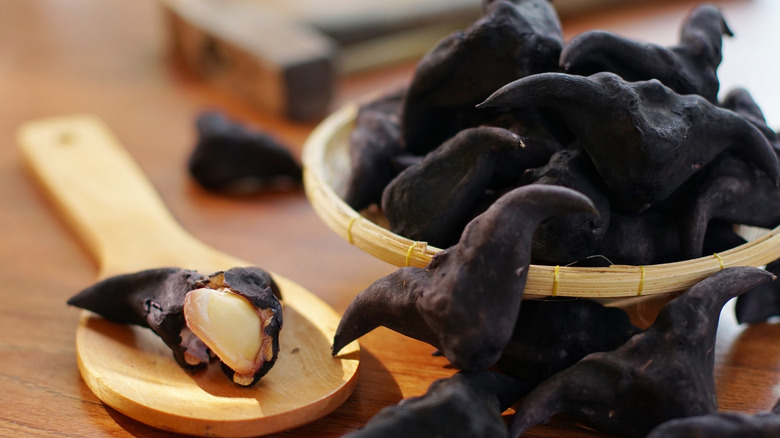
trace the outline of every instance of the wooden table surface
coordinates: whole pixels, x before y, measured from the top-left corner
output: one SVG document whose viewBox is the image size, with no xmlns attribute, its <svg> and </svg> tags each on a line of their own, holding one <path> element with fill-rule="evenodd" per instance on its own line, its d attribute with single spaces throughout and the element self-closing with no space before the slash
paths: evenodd
<svg viewBox="0 0 780 438">
<path fill-rule="evenodd" d="M 77 369 L 73 338 L 80 311 L 65 306 L 66 299 L 96 280 L 96 263 L 59 216 L 24 165 L 14 139 L 14 132 L 22 122 L 41 117 L 82 112 L 95 113 L 106 121 L 146 173 L 180 223 L 201 240 L 224 251 L 295 280 L 342 312 L 355 294 L 394 268 L 357 250 L 326 228 L 311 209 L 302 191 L 227 198 L 203 191 L 189 179 L 185 165 L 195 140 L 194 121 L 199 111 L 215 107 L 235 118 L 269 130 L 291 146 L 297 155 L 315 123 L 295 123 L 258 111 L 246 103 L 201 83 L 170 63 L 164 23 L 160 9 L 153 0 L 109 1 L 3 0 L 0 4 L 0 269 L 0 436 L 162 437 L 171 435 L 139 423 L 102 404 L 86 387 Z M 445 359 L 431 356 L 432 348 L 381 328 L 362 338 L 362 368 L 354 396 L 329 416 L 280 436 L 338 436 L 361 427 L 375 412 L 406 397 L 422 394 L 433 380 L 453 374 Z M 763 108 L 771 127 L 780 128 L 780 58 L 777 51 L 780 41 L 780 3 L 770 0 L 718 2 L 736 36 L 724 43 L 724 62 L 720 70 L 722 93 L 736 86 L 745 86 Z M 717 346 L 716 377 L 720 408 L 751 413 L 769 409 L 780 394 L 780 324 L 737 326 L 728 308 L 722 316 Z M 681 18 L 696 3 L 684 1 L 646 3 L 563 20 L 567 38 L 586 30 L 600 28 L 666 45 L 675 43 Z M 377 89 L 406 82 L 414 63 L 341 79 L 334 107 Z M 526 436 L 599 436 L 563 418 L 533 429 Z"/>
</svg>

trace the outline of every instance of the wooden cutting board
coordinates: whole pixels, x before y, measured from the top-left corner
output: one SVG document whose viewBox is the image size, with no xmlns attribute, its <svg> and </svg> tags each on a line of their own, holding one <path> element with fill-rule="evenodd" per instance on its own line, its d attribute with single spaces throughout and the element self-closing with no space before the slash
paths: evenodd
<svg viewBox="0 0 780 438">
<path fill-rule="evenodd" d="M 256 386 L 245 388 L 234 385 L 214 363 L 204 371 L 190 373 L 179 367 L 162 341 L 148 329 L 113 323 L 84 310 L 76 332 L 77 363 L 84 381 L 100 400 L 123 414 L 160 429 L 200 436 L 256 436 L 293 428 L 326 415 L 347 399 L 356 385 L 360 346 L 355 342 L 336 358 L 331 357 L 330 345 L 340 317 L 326 303 L 289 279 L 272 273 L 282 292 L 284 307 L 284 324 L 280 338 L 280 353 L 276 364 Z M 18 130 L 18 141 L 30 168 L 78 236 L 98 260 L 100 269 L 98 279 L 118 274 L 165 266 L 176 266 L 208 273 L 251 264 L 218 251 L 202 243 L 178 225 L 148 180 L 105 125 L 94 116 L 77 115 L 29 122 Z"/>
</svg>

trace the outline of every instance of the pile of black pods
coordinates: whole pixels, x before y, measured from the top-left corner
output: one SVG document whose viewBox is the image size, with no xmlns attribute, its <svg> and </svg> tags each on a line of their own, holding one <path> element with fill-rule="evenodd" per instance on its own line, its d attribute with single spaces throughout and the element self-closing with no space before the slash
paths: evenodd
<svg viewBox="0 0 780 438">
<path fill-rule="evenodd" d="M 355 210 L 382 209 L 392 232 L 442 248 L 426 268 L 403 267 L 361 291 L 346 310 L 334 338 L 333 353 L 380 325 L 432 345 L 461 372 L 432 384 L 427 393 L 382 410 L 352 437 L 416 436 L 515 437 L 556 414 L 568 413 L 599 431 L 619 436 L 698 436 L 731 437 L 778 433 L 780 408 L 755 416 L 718 412 L 713 367 L 718 318 L 724 303 L 736 296 L 739 322 L 759 322 L 780 312 L 772 270 L 731 266 L 705 279 L 665 305 L 649 328 L 634 327 L 625 311 L 583 299 L 521 300 L 530 263 L 561 265 L 594 263 L 645 265 L 700 257 L 745 243 L 733 226 L 740 224 L 769 228 L 780 226 L 779 139 L 746 89 L 728 90 L 720 101 L 717 69 L 721 61 L 723 37 L 733 35 L 719 9 L 707 3 L 694 8 L 683 21 L 678 44 L 667 48 L 602 31 L 586 32 L 565 43 L 556 11 L 548 0 L 484 0 L 482 16 L 468 28 L 445 37 L 420 62 L 408 86 L 361 104 L 350 140 L 352 167 L 342 198 Z M 501 415 L 511 405 L 516 411 L 509 424 Z"/>
<path fill-rule="evenodd" d="M 770 228 L 780 225 L 780 200 L 777 134 L 769 128 L 759 107 L 745 89 L 729 90 L 719 102 L 717 69 L 721 61 L 722 38 L 732 34 L 718 8 L 707 3 L 692 10 L 683 22 L 678 46 L 664 47 L 634 41 L 603 31 L 585 32 L 564 44 L 559 21 L 552 4 L 545 0 L 486 1 L 483 16 L 467 29 L 447 36 L 421 60 L 408 87 L 362 105 L 350 142 L 352 169 L 343 199 L 358 212 L 373 205 L 380 207 L 394 233 L 444 249 L 457 242 L 466 224 L 509 190 L 529 184 L 561 185 L 577 190 L 591 199 L 599 215 L 585 213 L 549 220 L 542 224 L 533 239 L 532 263 L 564 266 L 597 254 L 615 264 L 645 265 L 700 257 L 739 244 L 742 239 L 731 230 L 734 223 Z"/>
</svg>

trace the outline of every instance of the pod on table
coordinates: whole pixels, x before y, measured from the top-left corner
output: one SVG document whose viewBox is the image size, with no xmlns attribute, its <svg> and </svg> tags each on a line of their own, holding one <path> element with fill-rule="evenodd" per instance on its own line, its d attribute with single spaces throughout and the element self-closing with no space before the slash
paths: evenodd
<svg viewBox="0 0 780 438">
<path fill-rule="evenodd" d="M 774 275 L 762 269 L 747 267 L 735 267 L 725 269 L 701 281 L 678 297 L 668 302 L 648 329 L 632 337 L 623 345 L 613 351 L 593 353 L 542 383 L 526 396 L 516 408 L 516 413 L 510 428 L 510 436 L 517 437 L 533 426 L 545 421 L 555 414 L 566 412 L 572 414 L 604 432 L 625 436 L 643 437 L 660 423 L 677 418 L 712 414 L 718 412 L 713 371 L 715 339 L 721 309 L 728 300 L 758 285 L 773 280 Z"/>
<path fill-rule="evenodd" d="M 671 420 L 660 425 L 651 431 L 646 438 L 680 438 L 697 437 L 720 438 L 755 438 L 780 436 L 780 401 L 769 412 L 762 412 L 752 415 L 736 412 L 722 412 L 714 414 Z"/>
<path fill-rule="evenodd" d="M 461 371 L 450 377 L 434 381 L 424 395 L 405 399 L 396 405 L 384 408 L 368 421 L 364 428 L 344 436 L 351 438 L 416 437 L 492 438 L 505 437 L 507 433 L 507 425 L 500 414 L 507 409 L 527 390 L 527 384 L 500 373 L 485 371 Z"/>
<path fill-rule="evenodd" d="M 606 307 L 599 303 L 587 299 L 550 297 L 546 299 L 534 300 L 525 300 L 522 304 L 513 334 L 496 365 L 501 371 L 531 385 L 535 386 L 556 373 L 574 364 L 588 354 L 601 351 L 609 351 L 619 347 L 634 335 L 642 331 L 633 325 L 627 313 L 620 308 Z"/>
<path fill-rule="evenodd" d="M 271 187 L 298 185 L 302 182 L 302 169 L 286 145 L 268 133 L 254 130 L 227 118 L 223 114 L 216 111 L 206 111 L 199 116 L 196 124 L 198 133 L 197 143 L 188 163 L 189 170 L 194 179 L 205 189 L 218 192 L 239 193 L 243 194 L 256 192 Z"/>
</svg>

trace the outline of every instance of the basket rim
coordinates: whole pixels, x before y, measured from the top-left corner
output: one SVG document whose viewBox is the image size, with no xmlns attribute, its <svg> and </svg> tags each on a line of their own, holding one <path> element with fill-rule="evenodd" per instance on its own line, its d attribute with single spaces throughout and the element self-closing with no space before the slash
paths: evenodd
<svg viewBox="0 0 780 438">
<path fill-rule="evenodd" d="M 744 244 L 716 254 L 677 262 L 641 266 L 631 265 L 612 265 L 608 267 L 581 267 L 530 265 L 523 296 L 532 297 L 555 296 L 593 298 L 624 298 L 682 292 L 708 276 L 727 267 L 742 266 L 762 267 L 780 257 L 780 225 L 764 235 Z M 394 233 L 358 213 L 343 201 L 325 179 L 324 170 L 328 151 L 339 146 L 337 139 L 352 130 L 359 106 L 356 101 L 343 106 L 325 118 L 312 132 L 304 144 L 302 154 L 305 193 L 316 213 L 329 228 L 353 245 L 379 259 L 399 267 L 407 266 L 426 267 L 433 255 L 442 250 L 424 242 L 412 240 Z"/>
</svg>

